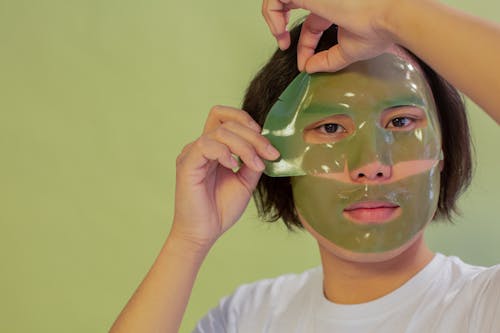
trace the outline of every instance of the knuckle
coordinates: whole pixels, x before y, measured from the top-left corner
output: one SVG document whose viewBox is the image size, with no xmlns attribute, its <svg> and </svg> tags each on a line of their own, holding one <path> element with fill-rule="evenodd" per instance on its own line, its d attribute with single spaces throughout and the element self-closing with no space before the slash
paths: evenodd
<svg viewBox="0 0 500 333">
<path fill-rule="evenodd" d="M 264 2 L 261 8 L 261 14 L 266 20 L 267 21 L 268 14 L 267 9 L 266 3 Z"/>
<path fill-rule="evenodd" d="M 221 111 L 222 107 L 221 105 L 215 105 L 211 107 L 209 112 L 209 116 L 214 117 L 212 116 L 217 116 Z"/>
<path fill-rule="evenodd" d="M 218 128 L 223 128 L 221 129 L 225 131 L 232 130 L 236 130 L 238 127 L 238 123 L 236 121 L 232 120 L 229 120 L 225 122 Z"/>
<path fill-rule="evenodd" d="M 206 148 L 208 144 L 209 139 L 204 135 L 203 135 L 190 144 L 190 148 L 189 149 L 184 155 L 193 154 L 198 154 L 202 153 L 208 148 Z"/>
<path fill-rule="evenodd" d="M 253 146 L 247 143 L 243 143 L 241 146 L 241 155 L 249 157 L 254 157 L 252 156 L 256 155 L 256 152 Z"/>
<path fill-rule="evenodd" d="M 214 137 L 219 140 L 227 136 L 229 130 L 225 128 L 228 126 L 224 124 L 218 127 L 214 130 Z"/>
<path fill-rule="evenodd" d="M 269 139 L 259 134 L 258 135 L 258 141 L 260 146 L 261 144 L 262 148 L 268 147 L 267 146 L 271 143 Z"/>
<path fill-rule="evenodd" d="M 183 147 L 179 156 L 183 154 L 184 154 L 189 151 L 193 144 L 193 142 L 191 142 L 187 144 Z"/>
<path fill-rule="evenodd" d="M 268 5 L 268 0 L 264 0 L 262 3 L 261 9 L 261 13 L 265 18 L 266 16 Z"/>
<path fill-rule="evenodd" d="M 179 154 L 177 155 L 176 160 L 176 166 L 178 166 L 182 165 L 184 161 L 186 156 L 191 148 L 193 144 L 193 142 L 191 142 L 184 146 Z"/>
<path fill-rule="evenodd" d="M 182 153 L 178 155 L 175 162 L 176 168 L 177 169 L 179 170 L 184 165 L 185 157 L 186 154 L 182 154 Z"/>
<path fill-rule="evenodd" d="M 245 119 L 245 120 L 250 121 L 254 121 L 254 120 L 250 114 L 246 111 L 245 110 L 241 110 L 241 113 Z"/>
<path fill-rule="evenodd" d="M 178 155 L 176 159 L 176 166 L 178 166 L 182 165 L 183 159 L 184 159 L 184 155 L 182 153 Z"/>
<path fill-rule="evenodd" d="M 214 113 L 218 112 L 221 108 L 221 105 L 214 105 L 210 108 L 210 112 Z"/>
<path fill-rule="evenodd" d="M 208 138 L 206 135 L 202 135 L 192 144 L 193 148 L 199 150 L 203 150 L 205 146 L 206 146 L 208 142 Z"/>
<path fill-rule="evenodd" d="M 253 117 L 246 111 L 245 110 L 241 110 L 240 112 L 242 121 L 247 126 L 254 124 L 255 125 L 259 126 L 257 122 L 258 121 L 255 121 Z"/>
<path fill-rule="evenodd" d="M 268 139 L 261 134 L 259 130 L 259 132 L 252 130 L 251 131 L 247 131 L 248 138 L 251 142 L 253 144 L 258 146 L 259 145 L 268 143 Z"/>
</svg>

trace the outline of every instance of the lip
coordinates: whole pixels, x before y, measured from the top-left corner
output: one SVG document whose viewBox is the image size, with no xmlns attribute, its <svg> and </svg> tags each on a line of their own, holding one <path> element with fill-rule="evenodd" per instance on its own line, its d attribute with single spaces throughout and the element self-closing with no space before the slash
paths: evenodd
<svg viewBox="0 0 500 333">
<path fill-rule="evenodd" d="M 397 205 L 390 202 L 382 201 L 364 201 L 349 206 L 344 209 L 343 213 L 346 218 L 356 223 L 363 224 L 380 224 L 388 222 L 397 217 L 401 212 L 401 208 Z"/>
</svg>

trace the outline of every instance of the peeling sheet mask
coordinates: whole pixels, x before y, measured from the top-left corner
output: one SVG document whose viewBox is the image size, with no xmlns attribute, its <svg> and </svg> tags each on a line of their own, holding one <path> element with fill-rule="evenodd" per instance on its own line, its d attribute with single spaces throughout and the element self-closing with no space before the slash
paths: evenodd
<svg viewBox="0 0 500 333">
<path fill-rule="evenodd" d="M 432 93 L 424 77 L 414 65 L 394 54 L 384 54 L 376 58 L 355 63 L 336 73 L 299 74 L 282 94 L 267 116 L 262 132 L 281 153 L 279 160 L 266 162 L 265 174 L 276 177 L 292 176 L 291 181 L 295 206 L 306 223 L 325 239 L 349 251 L 361 253 L 383 252 L 398 248 L 410 241 L 432 218 L 437 206 L 440 187 L 439 162 L 442 158 L 440 129 Z"/>
</svg>

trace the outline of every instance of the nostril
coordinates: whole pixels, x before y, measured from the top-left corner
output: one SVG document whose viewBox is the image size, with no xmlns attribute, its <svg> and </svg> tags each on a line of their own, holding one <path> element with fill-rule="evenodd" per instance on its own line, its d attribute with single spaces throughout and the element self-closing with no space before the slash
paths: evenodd
<svg viewBox="0 0 500 333">
<path fill-rule="evenodd" d="M 358 179 L 359 178 L 365 177 L 365 174 L 363 173 L 359 173 L 358 175 Z"/>
<path fill-rule="evenodd" d="M 378 172 L 377 175 L 377 177 L 383 177 L 383 173 L 382 172 Z"/>
</svg>

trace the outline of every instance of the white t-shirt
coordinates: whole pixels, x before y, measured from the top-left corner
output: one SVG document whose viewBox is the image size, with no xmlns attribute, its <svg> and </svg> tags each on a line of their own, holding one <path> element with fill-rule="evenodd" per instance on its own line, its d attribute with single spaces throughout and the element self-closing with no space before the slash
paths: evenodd
<svg viewBox="0 0 500 333">
<path fill-rule="evenodd" d="M 210 311 L 198 324 L 194 331 L 198 333 L 215 332 L 219 333 L 226 332 L 252 333 L 267 332 L 277 333 L 308 332 L 337 332 L 341 333 L 396 332 L 428 333 L 435 332 L 455 333 L 464 332 L 500 332 L 500 265 L 488 268 L 468 265 L 456 257 L 447 257 L 438 253 L 428 265 L 402 286 L 388 295 L 366 303 L 351 305 L 334 304 L 324 297 L 322 283 L 323 278 L 320 266 L 300 274 L 291 274 L 261 281 L 239 287 L 234 294 L 221 300 L 218 306 Z"/>
</svg>

